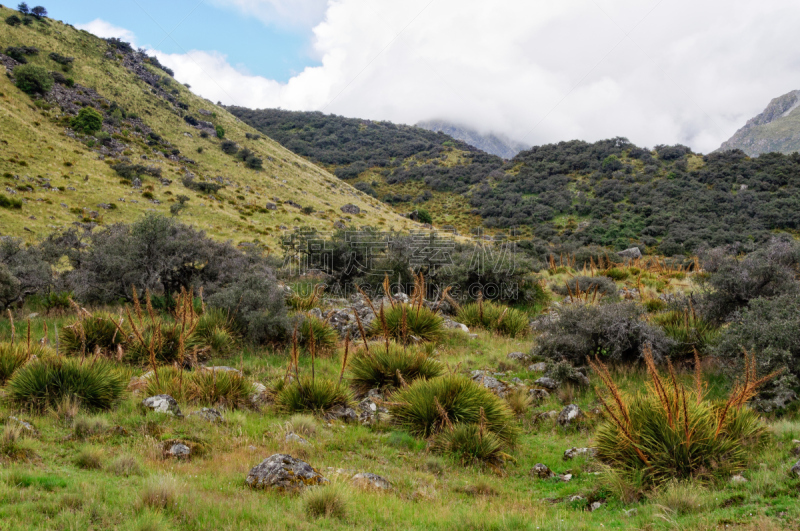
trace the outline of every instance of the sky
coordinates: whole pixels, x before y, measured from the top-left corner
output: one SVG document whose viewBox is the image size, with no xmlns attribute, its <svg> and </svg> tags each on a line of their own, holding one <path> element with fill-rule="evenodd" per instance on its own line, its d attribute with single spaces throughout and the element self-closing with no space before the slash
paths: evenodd
<svg viewBox="0 0 800 531">
<path fill-rule="evenodd" d="M 496 132 L 530 145 L 577 139 L 589 141 L 622 136 L 641 146 L 682 143 L 703 154 L 712 151 L 752 117 L 761 112 L 773 98 L 800 87 L 800 48 L 794 46 L 796 29 L 800 24 L 800 4 L 791 0 L 432 0 L 54 0 L 45 4 L 51 16 L 104 37 L 118 36 L 146 49 L 175 71 L 175 77 L 211 101 L 248 107 L 319 111 L 346 116 L 411 124 L 438 118 L 486 132 Z"/>
</svg>

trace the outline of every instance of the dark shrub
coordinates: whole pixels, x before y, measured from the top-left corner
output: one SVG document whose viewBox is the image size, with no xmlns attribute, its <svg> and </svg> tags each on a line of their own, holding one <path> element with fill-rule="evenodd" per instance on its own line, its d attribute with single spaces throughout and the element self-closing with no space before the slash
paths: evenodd
<svg viewBox="0 0 800 531">
<path fill-rule="evenodd" d="M 71 124 L 72 128 L 77 131 L 85 134 L 90 135 L 97 131 L 101 130 L 103 121 L 103 115 L 92 107 L 83 107 L 76 117 L 72 119 Z"/>
<path fill-rule="evenodd" d="M 36 47 L 19 46 L 21 47 L 9 47 L 5 49 L 5 54 L 18 62 L 24 64 L 28 62 L 26 56 L 33 56 L 38 55 L 39 51 Z"/>
<path fill-rule="evenodd" d="M 6 24 L 10 25 L 11 26 L 17 26 L 21 24 L 22 20 L 16 15 L 11 15 L 5 19 Z"/>
<path fill-rule="evenodd" d="M 559 309 L 557 317 L 546 316 L 537 323 L 536 327 L 541 333 L 533 350 L 534 355 L 556 360 L 564 359 L 576 365 L 584 365 L 587 356 L 600 355 L 602 359 L 627 362 L 637 360 L 641 355 L 645 346 L 649 345 L 657 358 L 664 356 L 670 351 L 671 343 L 662 330 L 647 323 L 643 318 L 645 311 L 633 301 L 598 305 L 572 304 L 563 306 Z"/>
<path fill-rule="evenodd" d="M 161 169 L 153 166 L 147 166 L 136 164 L 119 163 L 111 166 L 121 178 L 131 181 L 135 178 L 147 175 L 158 178 L 161 177 Z"/>
<path fill-rule="evenodd" d="M 9 237 L 0 237 L 0 309 L 4 309 L 14 302 L 22 303 L 29 295 L 45 292 L 53 283 L 53 276 L 50 265 L 39 247 L 26 246 L 22 240 Z"/>
<path fill-rule="evenodd" d="M 16 86 L 21 90 L 29 94 L 44 94 L 48 92 L 52 89 L 54 82 L 48 71 L 43 67 L 32 65 L 20 65 L 13 70 Z"/>
<path fill-rule="evenodd" d="M 215 193 L 219 190 L 225 186 L 218 183 L 202 181 L 197 181 L 193 178 L 188 176 L 182 179 L 182 183 L 186 188 L 203 193 Z"/>
<path fill-rule="evenodd" d="M 0 208 L 17 209 L 21 209 L 23 204 L 21 200 L 13 198 L 9 198 L 3 194 L 0 194 Z"/>
<path fill-rule="evenodd" d="M 374 189 L 369 183 L 365 182 L 358 182 L 353 185 L 355 189 L 356 189 L 364 193 L 376 198 L 378 197 L 377 193 Z"/>
<path fill-rule="evenodd" d="M 423 209 L 417 209 L 416 212 L 417 218 L 420 223 L 428 224 L 432 224 L 433 220 L 431 214 L 427 210 Z"/>
<path fill-rule="evenodd" d="M 22 14 L 25 15 L 30 14 L 30 9 L 26 2 L 21 2 L 18 6 L 17 10 Z"/>
<path fill-rule="evenodd" d="M 216 137 L 222 139 L 225 135 L 225 131 L 223 127 L 218 125 L 215 127 Z"/>
<path fill-rule="evenodd" d="M 190 125 L 194 126 L 198 126 L 199 122 L 195 117 L 190 115 L 186 115 L 185 117 L 184 115 L 184 121 Z"/>
<path fill-rule="evenodd" d="M 705 254 L 702 264 L 708 275 L 703 282 L 704 294 L 700 303 L 701 313 L 711 321 L 722 322 L 736 311 L 744 307 L 753 299 L 774 297 L 787 293 L 798 293 L 800 286 L 796 278 L 796 271 L 800 261 L 800 245 L 787 240 L 773 240 L 767 247 L 751 253 L 740 259 L 723 249 L 716 249 Z"/>
<path fill-rule="evenodd" d="M 70 65 L 74 62 L 74 57 L 69 57 L 63 56 L 55 52 L 52 52 L 47 56 L 52 60 L 57 63 L 65 66 Z"/>
<path fill-rule="evenodd" d="M 235 141 L 229 140 L 225 140 L 220 144 L 221 150 L 225 153 L 229 155 L 235 155 L 239 150 L 239 148 Z"/>
</svg>

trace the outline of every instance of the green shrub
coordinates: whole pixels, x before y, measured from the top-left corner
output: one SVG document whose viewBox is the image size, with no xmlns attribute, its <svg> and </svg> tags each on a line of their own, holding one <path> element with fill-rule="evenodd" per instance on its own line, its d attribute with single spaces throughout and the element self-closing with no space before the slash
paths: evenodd
<svg viewBox="0 0 800 531">
<path fill-rule="evenodd" d="M 487 464 L 495 466 L 500 466 L 511 457 L 505 452 L 506 444 L 495 434 L 486 430 L 479 425 L 462 423 L 455 426 L 451 429 L 445 429 L 436 436 L 433 448 L 438 452 L 451 454 L 458 458 L 463 465 L 478 464 Z"/>
<path fill-rule="evenodd" d="M 128 383 L 122 374 L 110 363 L 102 359 L 84 360 L 54 357 L 39 358 L 17 370 L 7 385 L 8 399 L 14 405 L 39 411 L 56 407 L 64 398 L 73 397 L 80 401 L 81 406 L 90 410 L 103 410 L 111 408 L 121 396 Z"/>
<path fill-rule="evenodd" d="M 216 308 L 209 308 L 199 319 L 196 328 L 187 341 L 187 349 L 196 348 L 209 349 L 210 353 L 216 356 L 225 357 L 233 352 L 238 342 L 238 335 L 235 330 L 235 326 L 226 311 Z"/>
<path fill-rule="evenodd" d="M 413 340 L 412 336 L 422 341 L 429 342 L 435 342 L 440 339 L 444 331 L 443 318 L 427 307 L 413 304 L 395 304 L 393 307 L 384 307 L 384 316 L 390 338 L 402 342 L 408 342 Z M 384 335 L 383 322 L 377 315 L 370 327 L 369 333 L 373 335 Z"/>
<path fill-rule="evenodd" d="M 320 378 L 313 379 L 302 377 L 297 381 L 288 384 L 278 391 L 275 403 L 279 409 L 287 413 L 300 413 L 307 412 L 321 414 L 325 414 L 335 407 L 340 406 L 347 406 L 351 400 L 349 391 L 345 386 L 341 386 L 331 380 Z"/>
<path fill-rule="evenodd" d="M 217 125 L 215 128 L 216 136 L 220 139 L 224 138 L 225 134 L 225 129 L 221 126 Z"/>
<path fill-rule="evenodd" d="M 9 343 L 0 343 L 0 385 L 4 385 L 13 375 L 16 371 L 26 363 L 30 356 L 26 346 L 18 344 L 12 345 Z"/>
<path fill-rule="evenodd" d="M 365 394 L 372 389 L 390 389 L 399 388 L 403 386 L 400 378 L 408 384 L 420 378 L 429 379 L 439 376 L 444 372 L 442 364 L 431 358 L 422 350 L 415 347 L 405 347 L 391 342 L 388 349 L 383 346 L 375 347 L 369 352 L 362 348 L 354 354 L 348 364 L 351 385 L 358 394 Z"/>
<path fill-rule="evenodd" d="M 423 209 L 419 209 L 415 212 L 417 213 L 417 217 L 420 223 L 427 224 L 432 224 L 433 220 L 431 214 L 427 210 Z"/>
<path fill-rule="evenodd" d="M 235 141 L 229 140 L 224 140 L 220 145 L 222 151 L 226 154 L 231 155 L 235 155 L 239 152 L 239 148 Z"/>
<path fill-rule="evenodd" d="M 45 68 L 34 65 L 20 65 L 15 68 L 13 72 L 16 86 L 25 93 L 30 94 L 45 94 L 51 90 L 54 84 L 53 78 Z"/>
<path fill-rule="evenodd" d="M 249 403 L 249 399 L 253 392 L 253 387 L 241 373 L 230 371 L 220 371 L 198 370 L 192 374 L 186 396 L 188 401 L 209 406 L 219 406 L 230 409 L 245 408 Z"/>
<path fill-rule="evenodd" d="M 103 117 L 98 111 L 91 107 L 83 107 L 80 111 L 77 117 L 73 118 L 71 122 L 72 128 L 77 131 L 89 135 L 101 130 L 102 127 Z"/>
<path fill-rule="evenodd" d="M 483 410 L 485 430 L 493 433 L 508 446 L 513 445 L 518 435 L 518 431 L 513 413 L 504 401 L 479 384 L 461 376 L 451 375 L 428 380 L 419 379 L 392 395 L 391 400 L 394 404 L 390 409 L 394 421 L 412 434 L 426 438 L 452 425 L 463 423 L 476 424 L 481 421 L 481 410 Z"/>
<path fill-rule="evenodd" d="M 659 376 L 651 354 L 646 353 L 645 357 L 652 382 L 648 392 L 638 392 L 632 396 L 623 396 L 604 365 L 593 362 L 593 368 L 609 390 L 609 396 L 600 399 L 607 412 L 607 421 L 598 428 L 595 437 L 598 458 L 627 475 L 643 477 L 647 484 L 660 484 L 670 480 L 711 477 L 728 478 L 731 474 L 743 469 L 754 449 L 765 441 L 766 430 L 758 415 L 745 405 L 763 381 L 754 380 L 755 364 L 748 366 L 746 379 L 735 387 L 727 401 L 720 403 L 706 399 L 699 371 L 694 389 L 688 389 L 672 374 L 667 378 Z"/>
<path fill-rule="evenodd" d="M 11 26 L 17 26 L 21 24 L 22 20 L 16 15 L 11 15 L 5 19 L 6 24 L 10 25 Z"/>
<path fill-rule="evenodd" d="M 0 194 L 0 208 L 17 209 L 22 209 L 23 203 L 21 200 L 13 198 L 9 198 L 3 194 Z"/>
<path fill-rule="evenodd" d="M 313 335 L 316 352 L 325 351 L 329 351 L 335 348 L 338 338 L 338 333 L 331 325 L 315 317 L 306 317 L 301 323 L 298 328 L 298 343 L 305 351 L 310 351 L 311 339 L 313 333 Z"/>
<path fill-rule="evenodd" d="M 115 354 L 118 346 L 124 344 L 126 338 L 124 333 L 119 332 L 116 323 L 120 322 L 120 318 L 104 313 L 98 313 L 75 321 L 71 324 L 62 327 L 59 331 L 60 348 L 68 355 L 91 355 L 98 351 L 104 354 Z"/>
<path fill-rule="evenodd" d="M 457 320 L 471 328 L 476 327 L 487 329 L 499 334 L 511 337 L 520 337 L 526 335 L 529 331 L 529 320 L 527 314 L 519 310 L 488 301 L 479 301 L 460 308 L 457 315 Z"/>
<path fill-rule="evenodd" d="M 687 310 L 683 311 L 676 310 L 654 315 L 651 320 L 663 329 L 666 335 L 673 340 L 671 355 L 677 357 L 692 356 L 695 350 L 704 355 L 719 336 L 720 330 L 717 326 L 695 315 Z"/>
</svg>

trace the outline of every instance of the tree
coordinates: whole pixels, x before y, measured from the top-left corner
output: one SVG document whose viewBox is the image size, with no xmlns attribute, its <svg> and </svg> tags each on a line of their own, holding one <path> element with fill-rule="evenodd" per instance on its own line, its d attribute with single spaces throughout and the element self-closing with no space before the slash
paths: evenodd
<svg viewBox="0 0 800 531">
<path fill-rule="evenodd" d="M 30 13 L 30 9 L 27 4 L 26 2 L 21 2 L 18 6 L 18 11 L 23 14 L 26 15 Z"/>
<path fill-rule="evenodd" d="M 40 6 L 36 6 L 31 10 L 31 14 L 33 14 L 36 18 L 40 19 L 46 17 L 47 15 L 47 11 L 44 7 Z"/>
<path fill-rule="evenodd" d="M 430 213 L 426 210 L 424 209 L 418 209 L 417 212 L 417 216 L 420 223 L 428 224 L 432 224 L 432 217 Z"/>
<path fill-rule="evenodd" d="M 29 94 L 44 94 L 50 91 L 54 84 L 53 78 L 45 68 L 33 65 L 20 65 L 13 70 L 16 86 L 21 90 Z"/>
<path fill-rule="evenodd" d="M 72 128 L 79 132 L 82 132 L 88 135 L 100 130 L 102 128 L 103 116 L 96 110 L 90 107 L 84 107 L 75 118 L 71 121 Z"/>
</svg>

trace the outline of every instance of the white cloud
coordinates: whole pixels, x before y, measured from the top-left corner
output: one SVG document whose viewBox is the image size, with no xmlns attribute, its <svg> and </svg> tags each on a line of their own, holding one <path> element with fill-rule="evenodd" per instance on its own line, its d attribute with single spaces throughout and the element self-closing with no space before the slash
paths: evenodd
<svg viewBox="0 0 800 531">
<path fill-rule="evenodd" d="M 185 55 L 159 55 L 159 59 L 175 70 L 177 77 L 211 100 L 257 108 L 276 107 L 298 110 L 322 110 L 342 115 L 409 123 L 427 119 L 447 119 L 484 131 L 493 130 L 533 145 L 577 138 L 589 141 L 623 135 L 640 145 L 683 142 L 704 153 L 715 149 L 749 118 L 762 110 L 771 98 L 800 87 L 800 53 L 785 40 L 800 23 L 800 9 L 792 0 L 710 0 L 700 3 L 690 0 L 643 3 L 639 0 L 493 0 L 405 0 L 332 0 L 328 2 L 299 1 L 296 16 L 324 6 L 324 19 L 314 27 L 313 47 L 322 65 L 310 67 L 284 83 L 249 75 L 229 65 L 224 55 L 214 52 L 193 51 Z M 282 0 L 218 0 L 256 15 L 259 9 L 283 13 L 296 3 Z"/>
<path fill-rule="evenodd" d="M 323 18 L 328 4 L 328 0 L 211 0 L 212 4 L 222 7 L 234 8 L 247 15 L 253 16 L 268 24 L 312 27 L 320 22 Z"/>
<path fill-rule="evenodd" d="M 134 43 L 135 39 L 134 33 L 126 29 L 114 25 L 104 20 L 98 18 L 88 23 L 76 25 L 78 29 L 85 30 L 101 38 L 119 38 L 124 41 Z"/>
</svg>

